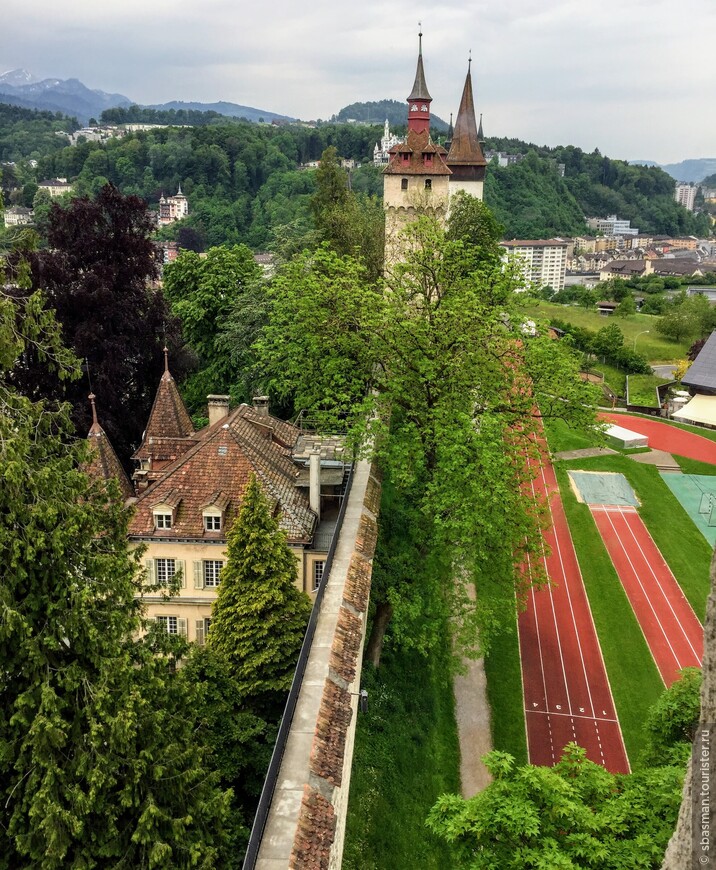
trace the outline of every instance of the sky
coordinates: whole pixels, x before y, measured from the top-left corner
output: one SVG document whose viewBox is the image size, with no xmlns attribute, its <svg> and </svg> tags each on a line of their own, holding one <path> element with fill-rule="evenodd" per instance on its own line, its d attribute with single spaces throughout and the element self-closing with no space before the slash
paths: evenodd
<svg viewBox="0 0 716 870">
<path fill-rule="evenodd" d="M 622 159 L 648 159 L 663 163 L 716 155 L 716 64 L 713 59 L 716 31 L 716 0 L 502 0 L 443 0 L 423 5 L 405 0 L 332 0 L 249 2 L 242 0 L 4 0 L 0 49 L 0 72 L 23 67 L 39 77 L 78 78 L 89 87 L 122 94 L 142 104 L 176 100 L 210 102 L 224 100 L 305 119 L 328 118 L 352 102 L 390 98 L 404 101 L 412 85 L 416 65 L 418 22 L 422 22 L 424 65 L 434 113 L 447 120 L 458 106 L 470 51 L 477 112 L 483 112 L 485 135 L 517 137 L 540 145 L 570 144 Z"/>
</svg>

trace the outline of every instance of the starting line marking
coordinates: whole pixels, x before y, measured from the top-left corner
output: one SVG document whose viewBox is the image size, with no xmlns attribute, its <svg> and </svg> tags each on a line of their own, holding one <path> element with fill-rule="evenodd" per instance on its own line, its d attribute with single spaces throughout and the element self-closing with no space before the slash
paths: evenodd
<svg viewBox="0 0 716 870">
<path fill-rule="evenodd" d="M 601 722 L 607 722 L 618 723 L 617 719 L 608 717 L 606 713 L 601 717 L 597 717 L 591 716 L 557 712 L 544 710 L 525 709 L 526 714 L 539 714 L 549 716 L 559 716 L 576 719 L 583 719 L 588 721 Z"/>
</svg>

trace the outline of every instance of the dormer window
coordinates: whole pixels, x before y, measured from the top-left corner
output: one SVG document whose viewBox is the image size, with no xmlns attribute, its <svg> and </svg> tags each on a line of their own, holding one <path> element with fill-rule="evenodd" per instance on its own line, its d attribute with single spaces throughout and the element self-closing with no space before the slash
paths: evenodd
<svg viewBox="0 0 716 870">
<path fill-rule="evenodd" d="M 203 516 L 204 529 L 209 532 L 216 531 L 221 531 L 222 527 L 222 517 L 221 513 L 209 511 L 204 511 Z"/>
<path fill-rule="evenodd" d="M 432 164 L 433 153 L 426 153 L 423 155 L 424 159 L 424 163 L 427 164 Z"/>
<path fill-rule="evenodd" d="M 167 513 L 156 511 L 154 511 L 154 523 L 156 529 L 172 529 L 172 512 Z"/>
<path fill-rule="evenodd" d="M 155 530 L 168 530 L 173 528 L 176 522 L 176 513 L 181 500 L 180 494 L 176 490 L 172 490 L 161 497 L 162 501 L 151 505 Z"/>
<path fill-rule="evenodd" d="M 222 491 L 216 491 L 205 501 L 202 507 L 202 520 L 204 532 L 212 533 L 221 532 L 224 528 L 224 523 L 230 500 L 228 496 Z"/>
</svg>

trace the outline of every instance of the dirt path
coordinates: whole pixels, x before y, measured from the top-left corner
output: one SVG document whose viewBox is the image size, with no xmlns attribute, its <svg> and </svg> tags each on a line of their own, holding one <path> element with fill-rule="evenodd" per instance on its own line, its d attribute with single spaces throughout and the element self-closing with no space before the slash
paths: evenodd
<svg viewBox="0 0 716 870">
<path fill-rule="evenodd" d="M 486 690 L 486 681 L 482 659 L 466 661 L 467 673 L 454 678 L 454 690 L 456 705 L 455 711 L 460 745 L 461 761 L 460 767 L 462 796 L 468 798 L 485 788 L 491 781 L 491 777 L 481 758 L 492 749 L 490 722 L 490 710 Z"/>
</svg>

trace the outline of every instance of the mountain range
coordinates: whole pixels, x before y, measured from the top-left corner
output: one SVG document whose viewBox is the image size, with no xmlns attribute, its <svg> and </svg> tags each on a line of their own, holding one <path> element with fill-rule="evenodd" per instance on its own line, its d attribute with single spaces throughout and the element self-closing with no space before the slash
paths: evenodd
<svg viewBox="0 0 716 870">
<path fill-rule="evenodd" d="M 698 183 L 716 172 L 716 158 L 700 158 L 696 159 L 688 159 L 677 163 L 661 164 L 648 160 L 630 160 L 629 163 L 635 165 L 658 166 L 670 175 L 677 181 Z"/>
<path fill-rule="evenodd" d="M 108 93 L 97 89 L 90 89 L 77 79 L 64 80 L 52 78 L 40 80 L 24 69 L 15 69 L 0 75 L 0 102 L 30 108 L 60 112 L 76 119 L 84 125 L 92 118 L 98 119 L 105 108 L 128 107 L 136 102 L 121 94 Z M 172 101 L 167 103 L 151 105 L 156 109 L 186 109 L 202 111 L 214 111 L 230 117 L 241 117 L 251 121 L 294 120 L 285 116 L 269 111 L 223 101 L 210 103 Z"/>
</svg>

